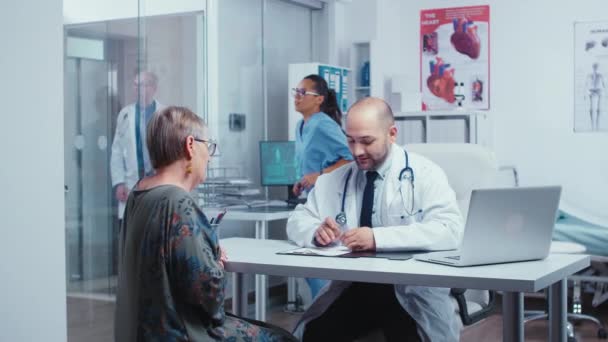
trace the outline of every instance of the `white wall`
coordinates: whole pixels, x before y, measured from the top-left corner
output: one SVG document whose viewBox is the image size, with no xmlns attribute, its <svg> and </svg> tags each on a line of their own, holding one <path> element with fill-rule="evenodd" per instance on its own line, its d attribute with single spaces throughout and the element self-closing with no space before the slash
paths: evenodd
<svg viewBox="0 0 608 342">
<path fill-rule="evenodd" d="M 63 59 L 62 0 L 3 0 L 0 4 L 0 41 L 3 45 L 0 60 L 0 92 L 3 104 L 0 131 L 0 148 L 2 156 L 0 167 L 0 185 L 3 195 L 0 201 L 2 244 L 0 251 L 0 273 L 2 277 L 0 284 L 0 341 L 66 341 L 66 319 L 65 274 L 63 168 Z"/>
<path fill-rule="evenodd" d="M 423 9 L 489 4 L 491 13 L 491 108 L 489 112 L 494 122 L 493 145 L 501 164 L 513 164 L 518 167 L 523 185 L 562 184 L 564 188 L 561 207 L 592 222 L 608 226 L 608 152 L 608 133 L 573 133 L 573 85 L 574 79 L 573 22 L 580 21 L 606 20 L 608 5 L 605 0 L 585 0 L 556 3 L 550 0 L 526 1 L 522 0 L 481 2 L 465 0 L 451 1 L 434 0 L 416 1 L 382 0 L 375 4 L 366 0 L 353 0 L 350 6 L 369 6 L 369 11 L 357 10 L 346 31 L 352 33 L 351 42 L 370 39 L 365 32 L 375 31 L 375 54 L 372 50 L 372 95 L 387 97 L 391 94 L 388 85 L 392 75 L 411 75 L 408 82 L 419 85 L 419 11 Z M 375 9 L 375 21 L 364 13 L 374 13 Z"/>
</svg>

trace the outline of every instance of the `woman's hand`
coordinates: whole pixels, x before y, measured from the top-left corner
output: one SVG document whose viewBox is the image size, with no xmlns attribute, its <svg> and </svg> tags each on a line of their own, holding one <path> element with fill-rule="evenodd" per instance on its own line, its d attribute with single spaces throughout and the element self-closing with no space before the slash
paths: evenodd
<svg viewBox="0 0 608 342">
<path fill-rule="evenodd" d="M 220 258 L 219 263 L 222 268 L 225 268 L 224 264 L 228 259 L 225 251 L 221 246 L 220 249 Z"/>
<path fill-rule="evenodd" d="M 320 173 L 311 173 L 302 177 L 302 179 L 293 186 L 292 191 L 296 196 L 300 196 L 300 195 L 304 190 L 308 190 L 312 188 L 316 182 L 317 179 L 320 175 Z"/>
<path fill-rule="evenodd" d="M 311 173 L 303 176 L 299 183 L 303 188 L 308 190 L 312 188 L 315 184 L 317 179 L 320 175 L 320 173 L 316 172 L 318 173 Z"/>
<path fill-rule="evenodd" d="M 303 190 L 303 188 L 299 181 L 292 186 L 292 191 L 295 196 L 299 197 Z"/>
</svg>

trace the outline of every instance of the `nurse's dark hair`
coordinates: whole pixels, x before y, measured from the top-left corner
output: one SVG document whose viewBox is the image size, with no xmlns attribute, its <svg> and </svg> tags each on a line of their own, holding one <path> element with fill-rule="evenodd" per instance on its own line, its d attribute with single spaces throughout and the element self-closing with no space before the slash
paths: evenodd
<svg viewBox="0 0 608 342">
<path fill-rule="evenodd" d="M 342 113 L 337 102 L 337 96 L 335 90 L 329 88 L 327 82 L 320 76 L 315 74 L 311 74 L 303 78 L 309 80 L 314 83 L 314 89 L 319 95 L 324 97 L 324 101 L 320 104 L 320 110 L 325 113 L 331 118 L 341 127 L 342 121 Z"/>
</svg>

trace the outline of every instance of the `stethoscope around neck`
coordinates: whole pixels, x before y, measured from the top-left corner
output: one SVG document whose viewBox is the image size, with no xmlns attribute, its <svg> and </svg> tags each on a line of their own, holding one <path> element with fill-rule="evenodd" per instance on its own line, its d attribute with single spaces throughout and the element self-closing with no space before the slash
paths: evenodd
<svg viewBox="0 0 608 342">
<path fill-rule="evenodd" d="M 401 169 L 398 179 L 400 183 L 405 179 L 407 180 L 410 186 L 410 192 L 409 190 L 410 198 L 410 205 L 409 210 L 405 207 L 405 213 L 410 217 L 420 213 L 422 210 L 414 211 L 415 206 L 414 199 L 414 174 L 413 170 L 409 165 L 409 157 L 407 151 L 404 151 L 405 157 L 405 167 Z M 347 174 L 343 190 L 341 204 L 341 211 L 336 215 L 335 220 L 339 225 L 344 226 L 347 224 L 347 220 L 345 212 L 345 203 L 348 185 L 354 169 L 350 168 Z M 404 206 L 406 205 L 405 196 L 404 196 L 401 184 L 400 185 L 399 190 L 402 202 Z M 407 215 L 403 215 L 404 218 Z"/>
</svg>

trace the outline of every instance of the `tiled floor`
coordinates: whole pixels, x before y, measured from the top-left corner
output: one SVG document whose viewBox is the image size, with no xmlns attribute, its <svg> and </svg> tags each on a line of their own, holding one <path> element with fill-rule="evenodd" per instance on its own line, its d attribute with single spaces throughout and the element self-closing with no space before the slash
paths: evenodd
<svg viewBox="0 0 608 342">
<path fill-rule="evenodd" d="M 110 301 L 94 300 L 79 298 L 68 298 L 67 302 L 68 308 L 68 337 L 70 342 L 86 342 L 109 341 L 113 340 L 113 317 L 114 303 Z M 461 336 L 461 341 L 500 341 L 502 337 L 502 317 L 500 313 L 500 297 L 497 306 L 491 316 L 472 326 L 465 328 Z M 299 318 L 301 314 L 284 313 L 282 304 L 276 304 L 269 307 L 268 318 L 269 322 L 280 326 L 288 330 L 292 329 Z M 525 331 L 526 341 L 547 341 L 547 321 L 540 320 L 526 324 Z M 577 342 L 594 342 L 607 341 L 596 338 L 597 329 L 593 324 L 586 322 L 575 327 Z M 608 304 L 603 305 L 593 311 L 604 324 L 608 324 Z M 542 309 L 544 301 L 537 299 L 526 299 L 526 308 L 537 309 Z M 584 296 L 583 310 L 590 308 L 590 298 Z M 283 298 L 274 297 L 271 302 L 280 302 Z"/>
</svg>

